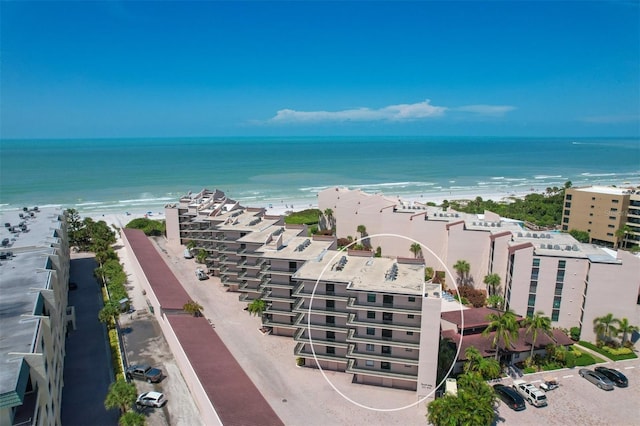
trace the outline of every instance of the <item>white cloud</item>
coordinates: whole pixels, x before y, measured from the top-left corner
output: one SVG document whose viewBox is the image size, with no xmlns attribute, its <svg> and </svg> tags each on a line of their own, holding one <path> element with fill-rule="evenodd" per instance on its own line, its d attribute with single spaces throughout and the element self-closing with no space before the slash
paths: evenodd
<svg viewBox="0 0 640 426">
<path fill-rule="evenodd" d="M 473 113 L 481 115 L 490 116 L 502 116 L 508 112 L 512 111 L 516 109 L 516 107 L 507 105 L 495 105 L 477 104 L 475 105 L 468 105 L 455 108 L 456 111 L 466 112 Z"/>
<path fill-rule="evenodd" d="M 430 104 L 430 99 L 423 102 L 408 104 L 391 105 L 379 109 L 361 108 L 336 111 L 298 111 L 290 109 L 279 110 L 275 116 L 268 121 L 273 122 L 282 123 L 287 122 L 297 122 L 308 123 L 313 122 L 346 121 L 402 121 L 415 120 L 442 116 L 448 108 L 440 106 L 435 106 Z"/>
</svg>

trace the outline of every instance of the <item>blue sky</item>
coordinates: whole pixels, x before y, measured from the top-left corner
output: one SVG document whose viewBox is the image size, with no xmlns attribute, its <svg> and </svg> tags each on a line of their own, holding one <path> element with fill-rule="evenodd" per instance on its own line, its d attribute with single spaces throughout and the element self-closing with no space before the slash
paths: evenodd
<svg viewBox="0 0 640 426">
<path fill-rule="evenodd" d="M 1 138 L 48 138 L 270 135 L 436 135 L 529 136 L 640 136 L 640 7 L 638 1 L 567 1 L 335 2 L 145 2 L 139 1 L 1 2 L 0 134 Z"/>
</svg>

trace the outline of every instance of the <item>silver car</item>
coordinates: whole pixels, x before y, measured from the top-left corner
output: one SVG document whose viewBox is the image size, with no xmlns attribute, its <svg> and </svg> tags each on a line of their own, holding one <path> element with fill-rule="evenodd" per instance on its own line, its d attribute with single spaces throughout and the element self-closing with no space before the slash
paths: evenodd
<svg viewBox="0 0 640 426">
<path fill-rule="evenodd" d="M 580 369 L 579 372 L 580 376 L 585 378 L 589 381 L 597 386 L 601 389 L 606 390 L 614 390 L 614 385 L 612 381 L 602 374 L 598 372 L 592 370 L 586 369 Z"/>
</svg>

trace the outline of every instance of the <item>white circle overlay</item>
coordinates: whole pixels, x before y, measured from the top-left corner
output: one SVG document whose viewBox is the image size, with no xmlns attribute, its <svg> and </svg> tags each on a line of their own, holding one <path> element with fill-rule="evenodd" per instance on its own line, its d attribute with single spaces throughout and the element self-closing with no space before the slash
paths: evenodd
<svg viewBox="0 0 640 426">
<path fill-rule="evenodd" d="M 336 392 L 346 400 L 359 407 L 374 411 L 383 412 L 389 412 L 400 411 L 417 405 L 428 399 L 445 381 L 451 373 L 457 361 L 461 348 L 461 344 L 464 333 L 464 315 L 461 303 L 459 310 L 461 314 L 460 339 L 458 343 L 455 357 L 447 373 L 439 383 L 427 395 L 415 402 L 401 407 L 389 408 L 385 408 L 371 407 L 353 400 L 338 389 L 329 379 L 321 366 L 316 354 L 311 333 L 311 309 L 313 305 L 313 299 L 319 283 L 328 266 L 333 264 L 333 260 L 339 255 L 343 255 L 350 246 L 358 243 L 357 239 L 342 249 L 337 251 L 334 255 L 321 271 L 320 275 L 316 281 L 311 296 L 307 316 L 307 330 L 312 354 L 317 366 L 325 380 Z M 430 249 L 415 239 L 399 234 L 380 233 L 380 234 L 367 235 L 367 239 L 378 237 L 389 237 L 405 239 L 412 242 L 420 245 L 421 250 L 425 250 L 437 259 L 440 264 L 445 270 L 449 277 L 453 277 L 453 275 L 441 258 Z M 456 280 L 452 280 L 457 293 L 459 293 Z"/>
</svg>

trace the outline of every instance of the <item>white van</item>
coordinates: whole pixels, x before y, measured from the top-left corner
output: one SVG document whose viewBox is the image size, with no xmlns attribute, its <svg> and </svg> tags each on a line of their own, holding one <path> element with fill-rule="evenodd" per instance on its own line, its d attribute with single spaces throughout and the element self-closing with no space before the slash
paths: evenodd
<svg viewBox="0 0 640 426">
<path fill-rule="evenodd" d="M 529 384 L 522 380 L 514 380 L 513 388 L 527 401 L 532 405 L 538 407 L 542 407 L 547 405 L 547 400 L 546 396 L 542 391 L 532 384 Z"/>
</svg>

